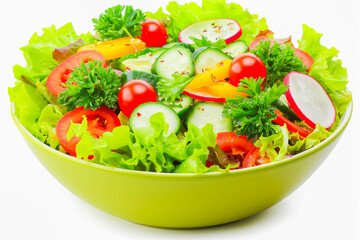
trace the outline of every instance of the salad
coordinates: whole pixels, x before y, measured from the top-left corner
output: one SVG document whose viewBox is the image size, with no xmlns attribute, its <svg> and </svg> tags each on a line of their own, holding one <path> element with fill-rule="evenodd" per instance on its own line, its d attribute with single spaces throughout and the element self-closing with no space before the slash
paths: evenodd
<svg viewBox="0 0 360 240">
<path fill-rule="evenodd" d="M 27 45 L 22 48 L 27 66 L 14 65 L 15 86 L 9 88 L 9 96 L 14 105 L 15 114 L 22 125 L 37 139 L 53 148 L 82 160 L 117 168 L 133 170 L 172 173 L 200 173 L 248 168 L 289 158 L 317 145 L 333 133 L 352 98 L 347 86 L 347 74 L 335 48 L 328 48 L 320 44 L 321 34 L 304 24 L 303 34 L 296 47 L 290 38 L 276 38 L 264 19 L 243 9 L 239 4 L 226 2 L 222 0 L 203 0 L 202 7 L 192 2 L 182 5 L 174 1 L 154 13 L 135 9 L 131 6 L 117 5 L 106 10 L 99 16 L 93 19 L 94 33 L 76 34 L 70 22 L 58 29 L 54 26 L 44 29 L 43 35 L 34 34 Z"/>
</svg>

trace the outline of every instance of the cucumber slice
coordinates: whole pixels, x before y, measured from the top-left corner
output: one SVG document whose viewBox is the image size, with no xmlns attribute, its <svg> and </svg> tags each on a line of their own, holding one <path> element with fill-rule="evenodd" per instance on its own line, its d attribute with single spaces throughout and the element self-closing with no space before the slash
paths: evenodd
<svg viewBox="0 0 360 240">
<path fill-rule="evenodd" d="M 224 118 L 222 115 L 224 104 L 220 103 L 210 102 L 201 102 L 194 106 L 194 107 L 189 114 L 189 116 L 186 121 L 186 125 L 191 123 L 195 125 L 195 126 L 199 128 L 203 128 L 207 123 L 211 123 L 213 125 L 213 129 L 216 134 L 220 132 L 233 132 L 233 124 L 231 118 Z"/>
<path fill-rule="evenodd" d="M 150 123 L 149 118 L 154 114 L 160 112 L 164 114 L 165 118 L 165 122 L 169 124 L 169 128 L 166 136 L 170 135 L 173 131 L 176 135 L 180 130 L 181 124 L 180 119 L 176 112 L 168 106 L 162 103 L 158 102 L 149 102 L 141 105 L 136 108 L 131 115 L 129 121 L 129 125 L 132 129 L 145 127 L 149 127 Z"/>
<path fill-rule="evenodd" d="M 193 104 L 193 99 L 190 97 L 186 95 L 182 95 L 181 98 L 180 102 L 174 104 L 179 105 L 181 106 L 179 107 L 172 107 L 175 112 L 177 112 L 177 113 L 181 120 L 184 117 Z"/>
<path fill-rule="evenodd" d="M 232 57 L 231 57 L 225 53 L 218 49 L 213 47 L 202 47 L 195 51 L 194 55 L 195 69 L 195 74 L 203 73 L 210 69 L 214 68 L 216 64 L 222 61 L 227 59 L 232 60 Z"/>
<path fill-rule="evenodd" d="M 232 43 L 226 46 L 225 48 L 221 49 L 224 52 L 233 58 L 234 58 L 243 53 L 249 52 L 248 51 L 248 45 L 245 41 L 241 40 L 240 41 Z"/>
<path fill-rule="evenodd" d="M 194 74 L 194 67 L 193 63 L 192 54 L 189 49 L 184 47 L 179 46 L 177 47 L 173 47 L 168 49 L 164 52 L 160 54 L 160 55 L 156 60 L 152 68 L 152 72 L 164 78 L 173 79 L 172 75 L 177 73 L 189 77 Z"/>
</svg>

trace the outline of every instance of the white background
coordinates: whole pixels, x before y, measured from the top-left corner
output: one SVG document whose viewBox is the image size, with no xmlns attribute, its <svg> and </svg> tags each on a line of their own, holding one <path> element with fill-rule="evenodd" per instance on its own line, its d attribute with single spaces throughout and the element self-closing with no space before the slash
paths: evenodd
<svg viewBox="0 0 360 240">
<path fill-rule="evenodd" d="M 99 211 L 76 197 L 55 180 L 43 167 L 28 149 L 12 121 L 10 115 L 7 87 L 13 85 L 12 65 L 25 64 L 19 47 L 26 45 L 33 32 L 41 32 L 41 28 L 55 24 L 58 28 L 71 20 L 77 32 L 92 31 L 91 18 L 96 17 L 108 7 L 118 4 L 131 4 L 144 10 L 154 10 L 165 5 L 167 1 L 154 0 L 142 1 L 79 1 L 75 0 L 49 1 L 32 0 L 34 1 L 7 1 L 6 6 L 2 5 L 0 9 L 0 32 L 1 102 L 1 129 L 0 146 L 2 155 L 0 159 L 0 239 L 88 239 L 210 239 L 319 239 L 360 239 L 359 232 L 360 222 L 359 201 L 360 119 L 359 115 L 360 77 L 359 70 L 360 8 L 358 0 L 328 0 L 324 1 L 306 0 L 297 1 L 279 0 L 265 1 L 245 0 L 241 1 L 242 6 L 266 18 L 271 30 L 275 32 L 277 37 L 284 37 L 292 34 L 295 39 L 299 39 L 302 33 L 302 22 L 325 34 L 321 43 L 329 47 L 334 46 L 341 51 L 340 57 L 347 68 L 350 82 L 349 86 L 354 96 L 354 114 L 348 127 L 337 147 L 315 174 L 295 192 L 280 203 L 264 212 L 245 220 L 217 227 L 192 230 L 172 230 L 147 227 L 131 223 Z"/>
</svg>

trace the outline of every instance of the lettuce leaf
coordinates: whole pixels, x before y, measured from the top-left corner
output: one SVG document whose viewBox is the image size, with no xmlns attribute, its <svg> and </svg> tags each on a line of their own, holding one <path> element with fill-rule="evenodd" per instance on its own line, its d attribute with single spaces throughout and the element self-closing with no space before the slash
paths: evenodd
<svg viewBox="0 0 360 240">
<path fill-rule="evenodd" d="M 13 68 L 15 79 L 21 80 L 21 75 L 23 75 L 34 82 L 37 80 L 42 80 L 48 76 L 52 69 L 58 65 L 58 62 L 52 58 L 52 52 L 57 48 L 64 47 L 81 39 L 88 44 L 92 43 L 94 39 L 90 33 L 85 34 L 77 35 L 71 23 L 69 23 L 57 29 L 54 25 L 48 28 L 43 28 L 43 35 L 40 36 L 35 32 L 29 41 L 29 44 L 21 48 L 20 48 L 23 52 L 26 63 L 26 68 L 16 64 Z"/>
<path fill-rule="evenodd" d="M 170 2 L 167 6 L 166 9 L 169 14 L 165 13 L 161 8 L 155 13 L 147 12 L 146 15 L 151 18 L 165 22 L 166 27 L 171 39 L 177 41 L 179 32 L 190 24 L 200 21 L 217 18 L 229 18 L 238 21 L 242 28 L 243 34 L 240 38 L 250 44 L 259 32 L 268 29 L 265 18 L 258 19 L 258 15 L 249 13 L 248 11 L 243 9 L 239 4 L 235 3 L 227 4 L 225 0 L 202 0 L 202 7 L 193 2 L 187 3 L 181 5 L 175 1 Z"/>
<path fill-rule="evenodd" d="M 220 169 L 215 167 L 210 169 L 206 168 L 205 163 L 208 156 L 208 147 L 214 147 L 216 143 L 216 136 L 213 130 L 212 125 L 208 124 L 203 129 L 199 129 L 191 124 L 183 139 L 179 140 L 173 132 L 168 137 L 164 134 L 168 128 L 163 113 L 157 113 L 150 117 L 150 127 L 144 128 L 138 128 L 131 132 L 129 126 L 123 126 L 117 127 L 111 132 L 104 133 L 103 137 L 96 139 L 91 136 L 87 131 L 79 131 L 83 127 L 72 124 L 69 131 L 81 135 L 81 139 L 76 148 L 77 158 L 88 159 L 93 156 L 90 161 L 112 167 L 134 170 L 139 170 L 161 172 L 180 172 L 198 172 L 214 171 Z M 192 167 L 186 166 L 192 161 L 197 162 Z M 180 163 L 179 167 L 174 166 Z"/>
</svg>

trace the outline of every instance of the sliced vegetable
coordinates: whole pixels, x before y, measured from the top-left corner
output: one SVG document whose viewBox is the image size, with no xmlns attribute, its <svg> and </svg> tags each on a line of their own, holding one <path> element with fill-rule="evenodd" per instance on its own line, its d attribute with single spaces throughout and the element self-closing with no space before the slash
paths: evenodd
<svg viewBox="0 0 360 240">
<path fill-rule="evenodd" d="M 215 19 L 206 20 L 194 23 L 188 26 L 182 30 L 179 34 L 179 41 L 184 43 L 193 44 L 193 42 L 190 37 L 200 38 L 203 36 L 207 37 L 210 41 L 214 42 L 220 39 L 224 39 L 227 45 L 228 44 L 234 41 L 239 38 L 242 34 L 242 30 L 238 22 L 232 19 L 219 18 Z"/>
<path fill-rule="evenodd" d="M 177 107 L 172 107 L 175 112 L 179 115 L 180 119 L 184 118 L 184 117 L 189 110 L 193 105 L 193 99 L 190 97 L 186 95 L 182 95 L 180 100 L 179 102 L 174 104 Z"/>
<path fill-rule="evenodd" d="M 144 103 L 151 102 L 157 102 L 157 97 L 156 92 L 152 86 L 147 82 L 143 80 L 131 80 L 123 85 L 120 89 L 118 96 L 118 100 L 119 106 L 124 115 L 129 118 L 135 108 Z"/>
<path fill-rule="evenodd" d="M 165 78 L 169 79 L 173 79 L 173 74 L 179 74 L 188 77 L 194 75 L 194 66 L 191 51 L 187 48 L 179 46 L 170 48 L 161 54 L 156 60 L 153 66 L 152 71 L 158 75 Z"/>
<path fill-rule="evenodd" d="M 134 53 L 141 50 L 145 48 L 145 43 L 140 40 L 141 39 L 129 37 L 123 37 L 125 38 L 120 38 L 115 40 L 107 41 L 100 42 L 92 45 L 82 46 L 84 47 L 79 48 L 78 52 L 87 51 L 91 50 L 92 51 L 96 51 L 100 53 L 104 56 L 106 60 L 109 60 L 122 57 L 129 54 Z"/>
<path fill-rule="evenodd" d="M 297 48 L 295 48 L 294 51 L 295 56 L 299 58 L 303 63 L 303 65 L 307 68 L 306 72 L 309 72 L 311 68 L 314 63 L 314 61 L 312 57 L 307 53 L 304 51 Z"/>
<path fill-rule="evenodd" d="M 252 142 L 247 140 L 247 137 L 243 136 L 238 136 L 233 132 L 221 132 L 217 134 L 217 144 L 225 153 L 233 155 L 237 155 L 239 154 L 243 156 L 246 156 L 247 154 L 252 148 L 254 146 Z"/>
<path fill-rule="evenodd" d="M 175 111 L 168 106 L 162 103 L 158 102 L 149 102 L 141 105 L 136 108 L 131 115 L 129 121 L 129 126 L 133 129 L 150 127 L 150 123 L 149 118 L 153 115 L 160 112 L 164 114 L 165 118 L 165 122 L 168 124 L 168 128 L 169 129 L 165 128 L 165 133 L 167 137 L 172 133 L 177 134 L 180 130 L 181 123 L 179 117 Z"/>
<path fill-rule="evenodd" d="M 195 51 L 194 56 L 195 70 L 195 74 L 203 73 L 208 71 L 208 70 L 212 69 L 220 62 L 224 60 L 232 60 L 232 57 L 231 57 L 225 53 L 218 49 L 213 47 L 202 47 Z"/>
<path fill-rule="evenodd" d="M 220 102 L 224 103 L 227 97 L 242 96 L 246 98 L 247 94 L 243 92 L 238 92 L 236 87 L 226 82 L 217 82 L 219 83 L 214 83 L 210 85 L 195 89 L 185 89 L 183 93 L 187 95 L 192 98 L 203 101 L 216 102 Z"/>
<path fill-rule="evenodd" d="M 312 128 L 315 128 L 316 124 L 319 123 L 327 129 L 331 127 L 335 121 L 336 115 L 336 110 L 329 96 L 325 90 L 320 83 L 310 76 L 302 73 L 295 72 L 291 72 L 284 78 L 284 82 L 289 88 L 285 95 L 289 104 L 291 108 L 297 115 L 301 119 L 308 125 Z"/>
<path fill-rule="evenodd" d="M 271 104 L 274 106 L 284 114 L 291 120 L 301 121 L 301 120 L 294 112 L 289 106 L 279 99 L 275 101 Z M 282 96 L 284 96 L 283 94 Z"/>
<path fill-rule="evenodd" d="M 298 133 L 300 136 L 305 137 L 306 137 L 313 131 L 302 127 L 301 127 L 298 125 L 285 118 L 279 110 L 275 110 L 274 112 L 276 113 L 277 117 L 272 121 L 282 126 L 286 124 L 288 131 Z"/>
<path fill-rule="evenodd" d="M 228 45 L 224 48 L 220 49 L 225 53 L 233 58 L 234 58 L 243 53 L 246 53 L 248 50 L 248 45 L 245 41 L 241 40 L 236 42 L 235 42 Z"/>
<path fill-rule="evenodd" d="M 201 129 L 208 123 L 212 124 L 215 133 L 224 132 L 233 132 L 233 126 L 231 118 L 226 118 L 222 116 L 224 105 L 220 103 L 210 102 L 201 102 L 194 106 L 194 107 L 189 114 L 188 118 L 186 120 L 186 125 L 193 124 L 197 127 Z"/>
<path fill-rule="evenodd" d="M 56 125 L 56 134 L 59 140 L 60 144 L 64 149 L 67 152 L 73 156 L 76 156 L 76 151 L 75 151 L 77 143 L 80 141 L 81 137 L 73 136 L 69 141 L 67 137 L 68 133 L 71 123 L 76 124 L 80 124 L 83 120 L 83 116 L 85 116 L 87 120 L 87 131 L 90 132 L 91 136 L 95 138 L 99 138 L 101 136 L 106 132 L 110 132 L 116 127 L 121 125 L 120 121 L 116 114 L 113 111 L 106 107 L 102 107 L 94 111 L 90 109 L 86 111 L 82 106 L 66 114 L 60 119 Z"/>
<path fill-rule="evenodd" d="M 146 72 L 151 73 L 151 69 L 156 59 L 161 53 L 165 51 L 165 49 L 160 49 L 149 53 L 135 57 L 136 58 L 131 58 L 121 61 L 121 67 L 120 67 L 123 71 L 128 70 L 133 70 Z M 145 48 L 148 49 L 150 48 Z"/>
<path fill-rule="evenodd" d="M 95 51 L 84 51 L 76 54 L 72 56 L 63 62 L 54 69 L 52 71 L 47 78 L 46 85 L 50 92 L 56 96 L 60 93 L 64 91 L 66 87 L 65 88 L 62 84 L 67 82 L 73 71 L 75 67 L 80 67 L 82 62 L 86 63 L 93 60 L 97 60 L 102 62 L 102 66 L 105 67 L 106 63 L 104 56 L 100 53 Z"/>
<path fill-rule="evenodd" d="M 266 75 L 267 74 L 265 65 L 263 61 L 259 57 L 254 54 L 250 53 L 245 53 L 238 56 L 232 60 L 229 71 L 229 82 L 233 85 L 237 87 L 241 81 L 242 79 L 251 77 L 255 79 L 257 79 L 262 78 L 262 82 L 261 86 L 264 83 Z"/>
<path fill-rule="evenodd" d="M 215 164 L 220 167 L 224 169 L 228 168 L 234 169 L 239 168 L 241 164 L 241 160 L 244 158 L 240 155 L 228 155 L 217 145 L 214 147 L 209 147 L 209 154 L 208 158 L 206 162 L 206 167 L 210 167 Z"/>
<path fill-rule="evenodd" d="M 146 21 L 142 23 L 141 34 L 140 39 L 145 43 L 147 47 L 161 47 L 165 45 L 167 41 L 167 32 L 165 27 L 164 24 L 157 20 L 151 19 L 147 19 Z"/>
<path fill-rule="evenodd" d="M 268 163 L 270 163 L 270 161 L 268 157 L 266 156 L 261 156 L 260 149 L 254 146 L 249 152 L 246 156 L 243 162 L 242 168 L 246 168 L 260 165 Z"/>
<path fill-rule="evenodd" d="M 210 85 L 220 82 L 225 82 L 226 80 L 229 76 L 229 69 L 231 62 L 231 60 L 224 60 L 220 62 L 211 70 L 202 74 L 197 75 L 186 87 L 185 90 L 191 90 L 196 89 Z"/>
</svg>

